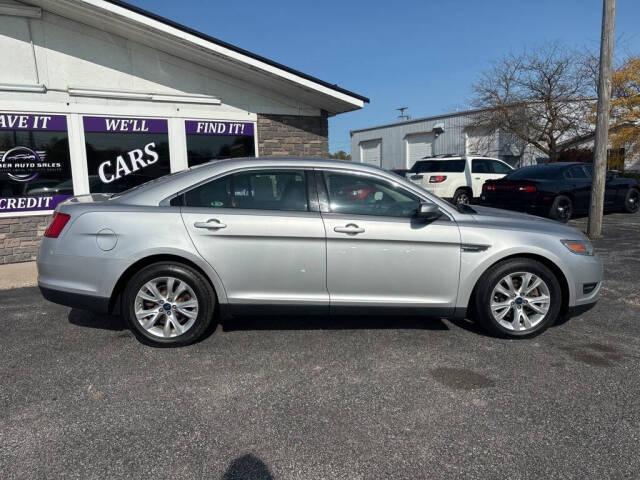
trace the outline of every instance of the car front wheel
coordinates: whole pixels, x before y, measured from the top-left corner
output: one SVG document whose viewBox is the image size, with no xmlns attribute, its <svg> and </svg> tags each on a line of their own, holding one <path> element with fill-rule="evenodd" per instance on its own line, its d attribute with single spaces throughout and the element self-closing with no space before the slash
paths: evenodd
<svg viewBox="0 0 640 480">
<path fill-rule="evenodd" d="M 562 292 L 557 278 L 544 264 L 531 259 L 515 259 L 503 262 L 492 267 L 483 276 L 478 283 L 475 309 L 479 323 L 491 334 L 503 337 L 530 337 L 540 333 L 555 322 L 561 309 L 562 301 Z"/>
<path fill-rule="evenodd" d="M 170 263 L 156 263 L 146 267 L 132 277 L 125 288 L 122 311 L 132 331 L 142 343 L 154 346 L 170 347 L 187 345 L 200 339 L 212 324 L 216 301 L 214 292 L 209 282 L 201 273 L 186 265 Z"/>
</svg>

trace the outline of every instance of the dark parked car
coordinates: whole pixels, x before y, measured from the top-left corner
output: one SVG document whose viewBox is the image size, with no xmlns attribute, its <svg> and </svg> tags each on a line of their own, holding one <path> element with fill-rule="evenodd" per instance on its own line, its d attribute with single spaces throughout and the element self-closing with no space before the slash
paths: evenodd
<svg viewBox="0 0 640 480">
<path fill-rule="evenodd" d="M 566 223 L 575 213 L 588 213 L 592 183 L 593 164 L 568 162 L 532 166 L 521 168 L 498 180 L 489 180 L 484 183 L 480 201 L 484 205 L 499 208 L 520 211 L 548 217 Z M 606 212 L 617 210 L 635 214 L 640 207 L 640 190 L 636 179 L 618 177 L 613 172 L 607 172 L 604 207 Z"/>
</svg>

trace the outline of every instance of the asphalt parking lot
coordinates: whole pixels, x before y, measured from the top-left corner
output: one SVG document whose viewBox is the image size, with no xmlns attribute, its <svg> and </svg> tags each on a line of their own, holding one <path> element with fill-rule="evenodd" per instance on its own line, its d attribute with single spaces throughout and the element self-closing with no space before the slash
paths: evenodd
<svg viewBox="0 0 640 480">
<path fill-rule="evenodd" d="M 153 349 L 138 343 L 118 318 L 97 316 L 48 303 L 35 288 L 0 291 L 0 478 L 209 478 L 213 479 L 528 478 L 637 478 L 640 467 L 640 281 L 640 215 L 606 215 L 604 239 L 594 242 L 604 261 L 606 281 L 600 302 L 590 311 L 563 322 L 534 339 L 523 341 L 499 340 L 482 335 L 472 323 L 410 318 L 244 318 L 225 321 L 207 340 L 183 349 Z M 573 223 L 584 227 L 585 218 Z"/>
</svg>

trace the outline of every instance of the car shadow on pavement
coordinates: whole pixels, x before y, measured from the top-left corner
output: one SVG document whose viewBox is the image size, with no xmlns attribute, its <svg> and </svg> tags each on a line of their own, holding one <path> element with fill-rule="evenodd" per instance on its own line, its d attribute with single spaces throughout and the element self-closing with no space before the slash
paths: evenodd
<svg viewBox="0 0 640 480">
<path fill-rule="evenodd" d="M 260 330 L 332 330 L 385 329 L 410 329 L 433 330 L 448 330 L 448 326 L 439 318 L 419 316 L 310 316 L 251 316 L 247 315 L 222 318 L 219 322 L 225 331 Z"/>
<path fill-rule="evenodd" d="M 128 328 L 123 318 L 118 316 L 105 315 L 101 315 L 86 311 L 76 309 L 72 309 L 69 313 L 68 320 L 71 324 L 84 327 L 108 330 L 117 331 L 125 330 Z"/>
<path fill-rule="evenodd" d="M 267 465 L 259 458 L 252 454 L 245 454 L 233 460 L 227 469 L 221 480 L 275 480 Z"/>
</svg>

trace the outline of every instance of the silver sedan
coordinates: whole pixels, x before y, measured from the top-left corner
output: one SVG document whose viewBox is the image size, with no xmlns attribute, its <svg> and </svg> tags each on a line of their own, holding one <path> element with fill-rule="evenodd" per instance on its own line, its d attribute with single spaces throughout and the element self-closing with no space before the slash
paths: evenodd
<svg viewBox="0 0 640 480">
<path fill-rule="evenodd" d="M 505 337 L 527 337 L 540 333 L 560 316 L 595 303 L 601 286 L 602 266 L 589 241 L 577 229 L 541 218 L 482 207 L 453 206 L 403 178 L 371 166 L 327 160 L 279 158 L 250 158 L 213 162 L 161 178 L 120 194 L 79 196 L 59 205 L 43 240 L 38 257 L 39 285 L 44 297 L 56 303 L 106 313 L 121 313 L 141 342 L 168 347 L 192 343 L 203 336 L 219 316 L 244 312 L 303 313 L 392 313 L 474 319 L 492 334 Z"/>
</svg>

